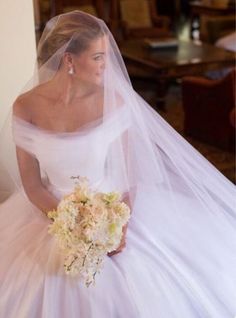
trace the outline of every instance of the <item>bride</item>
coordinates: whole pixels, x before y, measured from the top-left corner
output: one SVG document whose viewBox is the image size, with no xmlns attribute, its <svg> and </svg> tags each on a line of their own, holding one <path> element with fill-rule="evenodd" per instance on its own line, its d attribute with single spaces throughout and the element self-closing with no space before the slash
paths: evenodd
<svg viewBox="0 0 236 318">
<path fill-rule="evenodd" d="M 0 316 L 7 318 L 53 318 L 58 317 L 105 318 L 233 318 L 236 314 L 236 250 L 235 187 L 172 128 L 133 90 L 120 53 L 110 32 L 102 21 L 90 15 L 77 11 L 55 17 L 48 22 L 38 46 L 38 70 L 23 92 L 16 100 L 12 109 L 11 123 L 18 169 L 9 160 L 7 147 L 11 150 L 10 129 L 6 128 L 1 140 L 1 162 L 16 185 L 16 190 L 0 207 L 0 248 L 2 259 L 0 265 Z M 131 219 L 123 229 L 123 237 L 119 247 L 105 258 L 103 270 L 96 278 L 96 285 L 88 288 L 63 272 L 63 261 L 55 241 L 48 231 L 49 219 L 46 212 L 56 208 L 62 197 L 73 190 L 74 178 L 78 176 L 86 176 L 94 189 L 102 191 L 121 191 L 124 200 L 131 208 Z"/>
</svg>

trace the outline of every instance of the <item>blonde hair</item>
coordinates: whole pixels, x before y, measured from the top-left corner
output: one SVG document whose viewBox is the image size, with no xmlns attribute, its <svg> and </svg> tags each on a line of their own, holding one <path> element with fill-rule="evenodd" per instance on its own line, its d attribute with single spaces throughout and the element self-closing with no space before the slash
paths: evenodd
<svg viewBox="0 0 236 318">
<path fill-rule="evenodd" d="M 103 35 L 104 31 L 96 18 L 87 14 L 75 13 L 73 14 L 66 14 L 58 17 L 56 21 L 53 26 L 48 28 L 49 21 L 45 28 L 46 36 L 43 34 L 42 39 L 39 44 L 38 49 L 38 61 L 40 65 L 45 63 L 61 48 L 65 46 L 64 52 L 68 52 L 73 53 L 78 55 L 79 54 L 88 48 L 91 41 Z"/>
</svg>

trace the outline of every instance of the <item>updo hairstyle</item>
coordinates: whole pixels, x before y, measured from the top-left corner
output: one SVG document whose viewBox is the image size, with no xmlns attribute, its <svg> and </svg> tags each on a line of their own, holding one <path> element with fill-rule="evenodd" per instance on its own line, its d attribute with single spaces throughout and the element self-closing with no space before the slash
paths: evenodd
<svg viewBox="0 0 236 318">
<path fill-rule="evenodd" d="M 46 26 L 38 46 L 38 61 L 40 66 L 48 62 L 50 64 L 50 58 L 61 48 L 63 53 L 67 52 L 72 53 L 78 55 L 89 47 L 90 42 L 95 39 L 104 35 L 104 28 L 102 29 L 101 25 L 102 21 L 100 21 L 96 18 L 84 13 L 76 12 L 65 14 L 54 18 L 49 21 Z M 62 56 L 59 51 L 60 59 Z"/>
</svg>

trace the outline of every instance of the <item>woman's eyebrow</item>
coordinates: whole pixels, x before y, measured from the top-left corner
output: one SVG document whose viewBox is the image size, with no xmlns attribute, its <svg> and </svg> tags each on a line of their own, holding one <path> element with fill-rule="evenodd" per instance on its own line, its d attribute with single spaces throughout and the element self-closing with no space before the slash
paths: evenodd
<svg viewBox="0 0 236 318">
<path fill-rule="evenodd" d="M 93 53 L 92 56 L 100 54 L 105 54 L 105 52 L 95 52 L 97 53 Z"/>
</svg>

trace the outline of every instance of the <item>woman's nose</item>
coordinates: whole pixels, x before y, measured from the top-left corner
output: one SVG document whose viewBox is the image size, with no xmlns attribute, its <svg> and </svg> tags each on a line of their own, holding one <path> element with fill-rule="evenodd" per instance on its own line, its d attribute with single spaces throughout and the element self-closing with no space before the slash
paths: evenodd
<svg viewBox="0 0 236 318">
<path fill-rule="evenodd" d="M 105 61 L 103 61 L 100 66 L 100 69 L 103 70 L 105 69 Z"/>
</svg>

